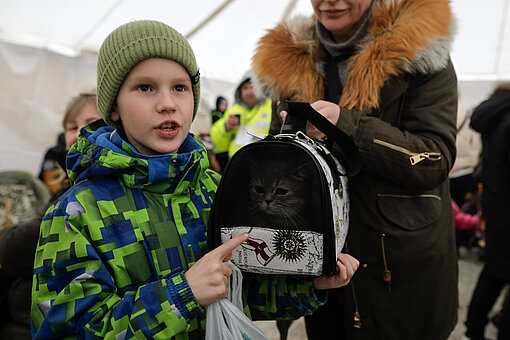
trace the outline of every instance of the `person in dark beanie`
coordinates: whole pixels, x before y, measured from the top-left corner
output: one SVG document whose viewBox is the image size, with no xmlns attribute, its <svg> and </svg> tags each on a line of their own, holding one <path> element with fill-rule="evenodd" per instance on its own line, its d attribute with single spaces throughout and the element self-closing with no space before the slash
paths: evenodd
<svg viewBox="0 0 510 340">
<path fill-rule="evenodd" d="M 66 164 L 72 187 L 50 208 L 43 219 L 34 266 L 34 282 L 31 314 L 34 339 L 95 338 L 202 339 L 205 335 L 205 307 L 228 296 L 228 279 L 233 272 L 225 263 L 233 249 L 248 239 L 248 234 L 242 234 L 211 250 L 206 248 L 207 221 L 220 176 L 210 169 L 205 147 L 188 131 L 199 107 L 200 79 L 194 54 L 187 40 L 172 27 L 157 21 L 144 20 L 131 22 L 118 27 L 105 39 L 98 54 L 97 91 L 98 108 L 104 120 L 95 122 L 85 127 L 67 156 Z M 324 301 L 325 293 L 314 287 L 317 281 L 269 276 L 261 276 L 243 286 L 247 312 L 253 309 L 269 318 L 298 316 L 311 313 Z M 324 278 L 323 289 L 347 283 L 357 267 L 353 259 L 337 276 Z"/>
<path fill-rule="evenodd" d="M 228 104 L 227 99 L 221 96 L 218 96 L 216 100 L 215 109 L 211 111 L 211 124 L 213 124 L 218 120 L 222 118 L 228 106 Z"/>
<path fill-rule="evenodd" d="M 510 283 L 510 249 L 508 245 L 510 241 L 510 226 L 508 222 L 508 210 L 510 203 L 510 83 L 498 84 L 492 95 L 474 110 L 471 120 L 471 127 L 482 135 L 482 178 L 483 188 L 481 201 L 482 205 L 482 216 L 485 221 L 486 227 L 485 265 L 480 275 L 469 306 L 465 324 L 467 328 L 466 337 L 472 340 L 484 339 L 485 328 L 488 322 L 488 315 L 504 287 Z M 498 339 L 510 339 L 510 303 L 505 303 L 499 320 Z"/>
<path fill-rule="evenodd" d="M 219 95 L 216 100 L 216 104 L 215 109 L 211 111 L 211 126 L 217 121 L 222 118 L 224 114 L 227 109 L 228 105 L 227 99 Z M 213 143 L 213 152 L 217 161 L 218 161 L 220 169 L 220 174 L 224 170 L 228 162 L 229 157 L 228 156 L 228 148 L 223 147 L 223 148 Z"/>
</svg>

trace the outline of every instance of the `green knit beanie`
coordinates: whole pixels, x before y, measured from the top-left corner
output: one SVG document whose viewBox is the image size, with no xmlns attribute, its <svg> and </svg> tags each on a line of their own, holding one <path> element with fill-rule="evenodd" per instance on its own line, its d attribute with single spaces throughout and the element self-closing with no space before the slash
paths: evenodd
<svg viewBox="0 0 510 340">
<path fill-rule="evenodd" d="M 170 59 L 179 63 L 188 71 L 193 85 L 194 103 L 193 117 L 195 117 L 198 108 L 200 97 L 200 76 L 194 54 L 187 40 L 178 32 L 166 24 L 156 21 L 148 21 L 144 20 L 127 23 L 119 27 L 109 34 L 99 50 L 97 72 L 97 104 L 99 111 L 108 125 L 119 127 L 116 123 L 111 121 L 110 117 L 119 89 L 130 70 L 139 62 L 152 57 L 160 57 Z"/>
</svg>

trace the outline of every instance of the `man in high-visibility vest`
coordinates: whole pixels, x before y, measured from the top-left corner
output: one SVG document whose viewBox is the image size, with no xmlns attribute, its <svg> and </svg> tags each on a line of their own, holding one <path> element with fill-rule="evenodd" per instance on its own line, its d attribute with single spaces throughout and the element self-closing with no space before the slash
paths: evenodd
<svg viewBox="0 0 510 340">
<path fill-rule="evenodd" d="M 256 138 L 246 133 L 249 130 L 255 130 L 264 135 L 268 135 L 271 119 L 271 115 L 272 103 L 270 99 L 260 98 L 255 92 L 252 86 L 251 79 L 252 75 L 248 72 L 242 78 L 235 92 L 235 103 L 231 108 L 227 110 L 223 116 L 213 124 L 210 135 L 215 146 L 221 149 L 227 149 L 230 157 L 243 146 L 256 140 Z"/>
</svg>

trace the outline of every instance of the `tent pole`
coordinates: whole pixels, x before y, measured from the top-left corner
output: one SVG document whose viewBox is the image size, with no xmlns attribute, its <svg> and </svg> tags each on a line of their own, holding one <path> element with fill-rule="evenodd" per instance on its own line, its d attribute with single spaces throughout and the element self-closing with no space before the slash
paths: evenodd
<svg viewBox="0 0 510 340">
<path fill-rule="evenodd" d="M 494 71 L 493 69 L 494 74 L 498 74 L 499 69 L 500 71 L 501 61 L 501 57 L 503 46 L 503 44 L 506 28 L 508 17 L 509 7 L 508 0 L 504 0 L 503 7 L 502 20 L 500 25 L 500 29 L 498 37 L 498 41 L 497 43 L 495 60 L 494 67 Z"/>
<path fill-rule="evenodd" d="M 297 3 L 297 0 L 290 0 L 280 20 L 280 22 L 282 22 L 286 20 L 290 15 L 295 7 Z"/>
<path fill-rule="evenodd" d="M 185 36 L 186 39 L 189 39 L 206 25 L 215 17 L 225 9 L 233 0 L 226 0 L 209 16 L 200 23 L 192 30 L 188 33 Z"/>
<path fill-rule="evenodd" d="M 106 21 L 106 20 L 124 0 L 117 0 L 101 17 L 95 24 L 91 26 L 92 28 L 87 32 L 78 40 L 74 43 L 74 48 L 79 48 L 80 45 L 90 36 L 91 36 L 100 25 L 100 23 L 102 23 Z"/>
</svg>

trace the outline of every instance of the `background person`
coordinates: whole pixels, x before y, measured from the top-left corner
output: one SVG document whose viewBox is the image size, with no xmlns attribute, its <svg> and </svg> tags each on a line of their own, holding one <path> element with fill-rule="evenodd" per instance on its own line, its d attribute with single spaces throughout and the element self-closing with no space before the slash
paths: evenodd
<svg viewBox="0 0 510 340">
<path fill-rule="evenodd" d="M 65 111 L 62 126 L 65 132 L 58 136 L 57 145 L 49 149 L 45 154 L 39 175 L 39 177 L 46 185 L 52 194 L 56 194 L 57 192 L 61 191 L 62 187 L 69 188 L 68 180 L 65 168 L 65 156 L 70 148 L 76 141 L 81 128 L 96 120 L 101 118 L 97 110 L 95 93 L 88 93 L 84 92 L 73 98 L 68 104 Z"/>
<path fill-rule="evenodd" d="M 238 150 L 243 146 L 256 140 L 256 138 L 246 133 L 251 129 L 255 130 L 262 134 L 267 135 L 269 131 L 271 119 L 271 100 L 267 98 L 260 98 L 255 91 L 252 85 L 252 74 L 248 71 L 242 78 L 235 91 L 235 102 L 233 106 L 225 112 L 224 116 L 211 126 L 211 138 L 215 146 L 223 150 L 228 150 L 229 159 Z"/>
<path fill-rule="evenodd" d="M 222 118 L 224 114 L 228 107 L 228 103 L 227 99 L 219 95 L 216 99 L 215 109 L 211 111 L 211 124 L 213 124 L 218 120 Z"/>
<path fill-rule="evenodd" d="M 223 117 L 225 112 L 228 108 L 228 104 L 227 99 L 219 95 L 216 100 L 216 105 L 215 109 L 211 111 L 211 127 L 217 121 Z M 213 152 L 217 161 L 219 165 L 219 173 L 221 173 L 225 168 L 228 161 L 228 147 L 221 148 L 217 146 L 213 143 Z"/>
<path fill-rule="evenodd" d="M 342 299 L 328 299 L 329 311 L 321 314 L 321 307 L 310 317 L 305 317 L 309 339 L 316 339 L 322 334 L 336 334 L 337 339 L 447 339 L 457 320 L 457 261 L 453 217 L 448 182 L 448 174 L 454 162 L 457 106 L 457 80 L 449 55 L 449 43 L 452 38 L 452 17 L 448 0 L 385 1 L 381 0 L 311 0 L 316 16 L 311 18 L 297 17 L 272 29 L 261 40 L 252 61 L 257 85 L 279 106 L 273 113 L 271 133 L 279 131 L 282 120 L 279 114 L 286 99 L 308 102 L 357 143 L 362 159 L 362 171 L 349 179 L 350 225 L 347 238 L 348 252 L 360 260 L 360 268 L 348 287 L 342 289 Z M 312 126 L 308 126 L 308 136 L 317 139 L 326 137 Z M 332 153 L 341 157 L 341 148 L 333 144 Z"/>
<path fill-rule="evenodd" d="M 49 204 L 53 204 L 58 197 L 70 187 L 67 179 L 67 175 L 64 171 L 65 167 L 65 154 L 70 146 L 76 142 L 78 131 L 87 124 L 102 117 L 97 110 L 95 93 L 82 93 L 70 100 L 66 108 L 63 119 L 64 139 L 61 146 L 55 147 L 48 151 L 41 172 L 51 171 L 49 165 L 57 165 L 60 174 L 55 178 L 47 173 L 44 178 L 49 181 L 45 183 L 51 190 L 52 195 L 50 199 L 50 190 L 45 194 L 44 199 L 39 196 L 38 207 L 31 207 L 31 218 L 19 220 L 15 224 L 0 230 L 0 266 L 5 282 L 4 292 L 6 296 L 3 306 L 5 315 L 0 319 L 0 340 L 16 340 L 31 339 L 30 314 L 33 268 L 35 254 L 41 221 Z M 42 181 L 38 186 L 42 187 L 39 191 L 47 191 Z M 37 185 L 34 178 L 29 181 Z"/>
<path fill-rule="evenodd" d="M 470 125 L 472 110 L 468 110 L 463 106 L 460 100 L 458 104 L 457 125 L 456 148 L 457 152 L 455 162 L 449 174 L 450 182 L 450 189 L 451 195 L 460 208 L 477 192 L 480 181 L 476 174 L 476 170 L 480 162 L 480 154 L 482 146 L 481 138 L 480 134 L 472 129 Z"/>
<path fill-rule="evenodd" d="M 492 95 L 474 110 L 471 120 L 471 127 L 482 135 L 482 174 L 483 192 L 481 197 L 482 213 L 486 227 L 485 233 L 486 243 L 484 257 L 485 265 L 480 275 L 469 306 L 465 324 L 467 328 L 466 335 L 469 339 L 475 340 L 484 339 L 485 328 L 488 322 L 488 315 L 504 287 L 510 283 L 510 249 L 508 245 L 510 241 L 510 227 L 508 221 L 508 210 L 510 203 L 510 83 L 504 83 L 498 85 Z M 510 339 L 510 303 L 505 303 L 499 321 L 498 339 Z"/>
</svg>

